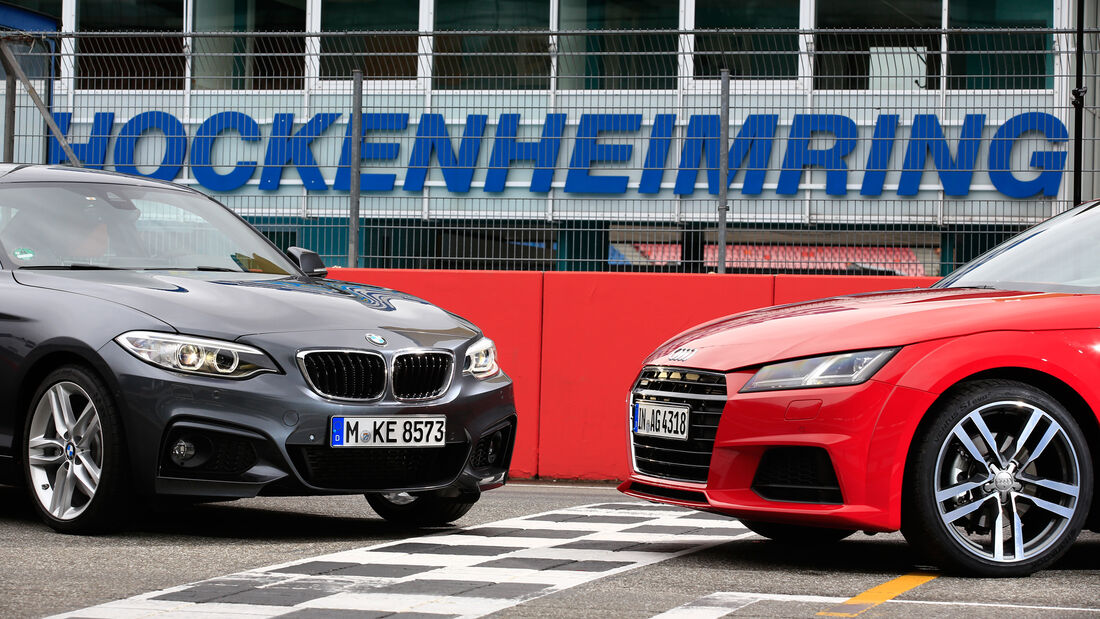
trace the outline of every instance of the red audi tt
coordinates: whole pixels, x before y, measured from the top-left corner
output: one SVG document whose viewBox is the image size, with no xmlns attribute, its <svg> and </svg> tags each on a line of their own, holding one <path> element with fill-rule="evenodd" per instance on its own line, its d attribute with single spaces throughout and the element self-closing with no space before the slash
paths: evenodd
<svg viewBox="0 0 1100 619">
<path fill-rule="evenodd" d="M 1094 472 L 1100 455 L 1100 301 L 1100 202 L 1088 203 L 1023 232 L 929 288 L 842 297 L 751 311 L 705 323 L 670 339 L 647 358 L 629 397 L 632 474 L 618 489 L 631 496 L 739 517 L 753 531 L 776 540 L 802 543 L 840 540 L 856 531 L 881 532 L 900 530 L 914 547 L 943 569 L 985 576 L 1022 576 L 1047 566 L 1066 551 L 1084 527 L 1100 531 L 1100 507 L 1093 509 Z"/>
</svg>

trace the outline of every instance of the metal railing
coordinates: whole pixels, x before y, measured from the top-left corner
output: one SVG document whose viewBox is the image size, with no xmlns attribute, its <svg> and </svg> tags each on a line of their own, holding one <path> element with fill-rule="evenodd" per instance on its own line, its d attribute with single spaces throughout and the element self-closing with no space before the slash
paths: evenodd
<svg viewBox="0 0 1100 619">
<path fill-rule="evenodd" d="M 82 165 L 168 179 L 209 193 L 250 220 L 278 244 L 314 247 L 332 264 L 394 267 L 702 272 L 725 266 L 732 272 L 890 273 L 940 275 L 1008 236 L 1072 206 L 1075 181 L 1086 198 L 1098 195 L 1097 54 L 1100 31 L 1087 31 L 1079 47 L 1074 30 L 851 30 L 253 33 L 5 33 L 0 36 L 27 77 L 6 99 L 14 116 L 2 128 L 16 162 L 57 163 L 78 159 Z M 728 146 L 722 147 L 720 71 L 729 71 Z M 1083 57 L 1082 122 L 1074 121 L 1075 65 Z M 729 167 L 728 210 L 719 209 L 722 163 Z M 57 139 L 30 98 L 36 92 L 64 140 Z M 349 220 L 354 177 L 361 181 L 358 223 Z M 356 109 L 361 111 L 363 140 L 350 139 Z M 354 98 L 356 70 L 362 73 L 362 97 Z"/>
</svg>

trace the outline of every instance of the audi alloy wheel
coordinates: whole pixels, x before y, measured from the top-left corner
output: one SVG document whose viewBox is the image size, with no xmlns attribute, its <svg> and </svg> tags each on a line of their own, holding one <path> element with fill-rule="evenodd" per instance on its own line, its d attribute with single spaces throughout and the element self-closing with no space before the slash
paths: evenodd
<svg viewBox="0 0 1100 619">
<path fill-rule="evenodd" d="M 934 422 L 916 442 L 917 450 L 907 492 L 908 507 L 903 530 L 915 547 L 927 549 L 931 559 L 949 568 L 987 576 L 1017 576 L 1038 570 L 1060 557 L 1079 534 L 1091 502 L 1092 479 L 1091 460 L 1081 431 L 1069 412 L 1049 395 L 1023 383 L 1001 380 L 974 381 L 956 392 L 944 404 Z"/>
</svg>

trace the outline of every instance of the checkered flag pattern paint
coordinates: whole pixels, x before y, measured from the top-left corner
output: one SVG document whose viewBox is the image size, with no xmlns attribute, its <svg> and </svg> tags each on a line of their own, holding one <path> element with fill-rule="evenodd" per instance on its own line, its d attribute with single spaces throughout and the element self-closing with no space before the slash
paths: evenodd
<svg viewBox="0 0 1100 619">
<path fill-rule="evenodd" d="M 675 507 L 637 502 L 617 502 L 576 507 L 459 529 L 257 569 L 141 595 L 66 614 L 57 617 L 156 618 L 274 616 L 311 619 L 398 616 L 478 617 L 582 584 L 752 535 L 735 519 Z"/>
</svg>

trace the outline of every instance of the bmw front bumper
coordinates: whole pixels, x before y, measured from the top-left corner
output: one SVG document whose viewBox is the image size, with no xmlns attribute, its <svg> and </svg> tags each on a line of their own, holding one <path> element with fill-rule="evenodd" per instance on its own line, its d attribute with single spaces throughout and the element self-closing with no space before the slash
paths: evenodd
<svg viewBox="0 0 1100 619">
<path fill-rule="evenodd" d="M 511 381 L 504 373 L 483 381 L 457 373 L 447 392 L 437 399 L 413 403 L 385 399 L 370 403 L 338 402 L 323 398 L 311 389 L 297 366 L 274 354 L 284 373 L 268 373 L 237 381 L 175 373 L 145 364 L 112 342 L 100 350 L 111 377 L 126 436 L 132 482 L 139 493 L 219 498 L 239 498 L 260 495 L 296 495 L 443 490 L 445 495 L 469 495 L 504 484 L 516 434 L 516 415 Z M 328 445 L 330 423 L 333 416 L 398 416 L 410 414 L 444 415 L 447 421 L 444 447 L 393 447 L 333 448 Z M 182 463 L 172 457 L 173 447 L 182 439 L 193 445 L 197 453 Z M 493 453 L 487 453 L 487 444 L 499 430 Z"/>
</svg>

